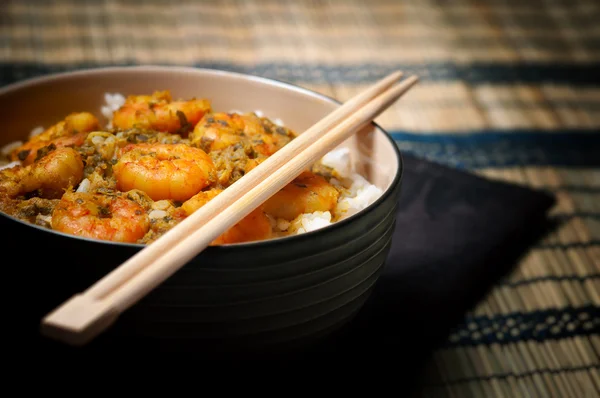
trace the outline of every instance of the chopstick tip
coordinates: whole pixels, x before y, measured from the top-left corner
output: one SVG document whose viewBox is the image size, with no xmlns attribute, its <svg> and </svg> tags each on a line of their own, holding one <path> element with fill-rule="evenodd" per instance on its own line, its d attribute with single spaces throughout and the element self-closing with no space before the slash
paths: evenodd
<svg viewBox="0 0 600 398">
<path fill-rule="evenodd" d="M 404 80 L 398 85 L 403 87 L 406 89 L 408 89 L 415 85 L 415 84 L 419 82 L 420 78 L 416 75 L 412 75 Z"/>
<path fill-rule="evenodd" d="M 404 74 L 402 71 L 398 70 L 399 71 L 395 71 L 388 75 L 388 79 L 392 81 L 397 81 L 401 79 L 404 75 Z"/>
<path fill-rule="evenodd" d="M 416 75 L 412 75 L 405 80 L 408 82 L 413 83 L 413 84 L 418 82 L 419 81 L 419 77 Z"/>
</svg>

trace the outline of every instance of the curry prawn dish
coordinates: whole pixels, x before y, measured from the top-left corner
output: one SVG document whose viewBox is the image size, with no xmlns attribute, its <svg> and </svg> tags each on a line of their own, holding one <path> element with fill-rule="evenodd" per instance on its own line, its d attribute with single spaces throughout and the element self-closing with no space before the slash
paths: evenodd
<svg viewBox="0 0 600 398">
<path fill-rule="evenodd" d="M 106 119 L 105 124 L 89 110 L 77 110 L 56 121 L 54 125 L 34 128 L 25 140 L 9 144 L 2 149 L 0 164 L 0 210 L 15 218 L 60 232 L 93 239 L 140 244 L 151 243 L 216 196 L 295 138 L 297 134 L 278 121 L 270 120 L 258 111 L 243 113 L 213 109 L 209 99 L 173 99 L 169 91 L 158 91 L 150 94 L 123 96 L 119 94 L 106 94 L 106 105 L 100 110 Z M 348 150 L 341 148 L 331 152 L 214 241 L 213 245 L 258 241 L 308 232 L 336 222 L 366 207 L 381 195 L 382 191 L 352 170 Z"/>
</svg>

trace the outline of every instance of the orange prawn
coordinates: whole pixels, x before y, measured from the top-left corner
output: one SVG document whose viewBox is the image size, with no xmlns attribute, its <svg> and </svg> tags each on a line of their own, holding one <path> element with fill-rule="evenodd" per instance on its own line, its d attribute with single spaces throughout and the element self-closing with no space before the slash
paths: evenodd
<svg viewBox="0 0 600 398">
<path fill-rule="evenodd" d="M 82 181 L 84 172 L 84 166 L 82 158 L 75 149 L 68 147 L 64 147 L 53 150 L 35 162 L 24 167 L 18 166 L 0 171 L 0 193 L 9 197 L 14 197 L 35 191 L 37 191 L 37 196 L 48 199 L 54 199 L 58 198 L 68 189 L 77 185 Z"/>
<path fill-rule="evenodd" d="M 210 245 L 218 245 L 247 242 L 267 239 L 272 236 L 272 227 L 269 219 L 260 206 L 245 217 L 214 240 Z M 207 191 L 200 192 L 182 204 L 181 208 L 185 211 L 187 217 L 203 206 L 223 191 L 220 189 L 214 188 Z"/>
<path fill-rule="evenodd" d="M 124 130 L 133 128 L 150 129 L 174 134 L 178 133 L 185 137 L 189 131 L 191 131 L 201 118 L 207 113 L 211 111 L 211 105 L 209 101 L 205 99 L 193 99 L 186 101 L 180 100 L 174 101 L 169 91 L 157 91 L 150 95 L 136 95 L 128 96 L 124 104 L 117 110 L 113 113 L 112 126 L 115 128 Z"/>
<path fill-rule="evenodd" d="M 21 161 L 23 165 L 32 164 L 39 156 L 44 154 L 43 148 L 53 145 L 56 148 L 72 146 L 79 146 L 83 144 L 88 133 L 99 128 L 99 122 L 97 118 L 90 113 L 84 112 L 79 113 L 73 113 L 69 115 L 63 120 L 50 127 L 40 134 L 33 136 L 26 142 L 12 151 L 10 156 L 12 161 Z"/>
<path fill-rule="evenodd" d="M 276 218 L 282 218 L 289 221 L 294 219 L 299 215 L 305 213 L 312 213 L 318 211 L 331 211 L 335 208 L 340 194 L 338 190 L 323 177 L 310 171 L 305 171 L 299 176 L 268 199 L 264 204 L 264 208 L 267 213 Z"/>
<path fill-rule="evenodd" d="M 208 152 L 225 149 L 239 143 L 251 146 L 259 155 L 270 156 L 286 144 L 294 137 L 294 133 L 287 129 L 270 124 L 266 119 L 260 118 L 252 113 L 242 115 L 235 113 L 211 113 L 206 115 L 195 127 L 190 136 L 192 145 L 197 146 Z"/>
<path fill-rule="evenodd" d="M 144 192 L 154 201 L 166 199 L 184 201 L 190 198 L 211 183 L 215 169 L 211 158 L 201 149 L 182 144 L 142 144 L 129 144 L 120 151 L 121 155 L 118 161 L 113 167 L 113 173 L 117 182 L 117 189 L 124 191 L 138 189 Z"/>
<path fill-rule="evenodd" d="M 134 243 L 143 237 L 150 228 L 150 221 L 146 210 L 136 202 L 123 196 L 111 196 L 80 192 L 66 192 L 52 212 L 51 226 L 54 230 L 70 234 L 89 238 L 112 241 Z"/>
</svg>

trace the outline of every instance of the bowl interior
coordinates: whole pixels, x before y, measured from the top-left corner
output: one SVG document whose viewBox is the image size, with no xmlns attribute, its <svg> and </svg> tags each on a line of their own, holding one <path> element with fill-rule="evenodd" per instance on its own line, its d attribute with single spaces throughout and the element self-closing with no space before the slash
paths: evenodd
<svg viewBox="0 0 600 398">
<path fill-rule="evenodd" d="M 118 93 L 125 95 L 149 94 L 156 90 L 169 90 L 174 98 L 206 98 L 210 100 L 214 111 L 220 112 L 239 111 L 246 112 L 259 111 L 272 120 L 278 119 L 288 127 L 300 134 L 338 107 L 339 103 L 328 97 L 290 84 L 252 76 L 215 70 L 177 67 L 136 66 L 93 69 L 42 77 L 11 85 L 0 89 L 0 107 L 5 113 L 3 129 L 0 133 L 0 147 L 18 140 L 25 141 L 30 131 L 38 126 L 47 127 L 61 120 L 70 113 L 86 111 L 95 114 L 104 125 L 107 121 L 100 110 L 105 103 L 105 93 Z M 344 142 L 339 147 L 349 147 L 354 168 L 368 180 L 385 191 L 389 189 L 400 172 L 400 156 L 395 144 L 387 134 L 375 124 L 371 124 Z"/>
</svg>

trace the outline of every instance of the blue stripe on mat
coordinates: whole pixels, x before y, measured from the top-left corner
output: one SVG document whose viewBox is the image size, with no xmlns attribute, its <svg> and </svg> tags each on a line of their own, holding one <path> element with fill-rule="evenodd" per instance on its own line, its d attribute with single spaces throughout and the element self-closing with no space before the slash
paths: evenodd
<svg viewBox="0 0 600 398">
<path fill-rule="evenodd" d="M 390 135 L 397 140 L 428 143 L 444 143 L 476 145 L 509 141 L 521 144 L 543 144 L 561 145 L 582 142 L 595 143 L 600 144 L 600 134 L 600 130 L 584 129 L 572 129 L 550 130 L 528 129 L 500 130 L 501 129 L 483 129 L 470 132 L 456 132 L 445 134 L 441 134 L 435 131 L 425 131 L 417 133 L 413 133 L 400 131 L 389 131 Z"/>
<path fill-rule="evenodd" d="M 563 64 L 549 63 L 508 64 L 488 63 L 478 63 L 463 65 L 448 63 L 406 64 L 381 64 L 369 63 L 345 66 L 341 65 L 332 66 L 324 65 L 305 65 L 298 63 L 260 63 L 253 66 L 247 66 L 231 63 L 203 62 L 192 65 L 201 68 L 207 68 L 244 73 L 298 83 L 366 83 L 371 82 L 399 69 L 408 74 L 418 74 L 422 80 L 447 81 L 461 81 L 471 84 L 500 83 L 557 83 L 588 86 L 593 85 L 600 87 L 600 78 L 598 74 L 600 63 Z M 88 63 L 61 65 L 53 65 L 29 63 L 0 63 L 0 84 L 5 85 L 19 80 L 52 73 L 111 65 Z M 134 65 L 133 61 L 119 64 L 120 66 Z"/>
<path fill-rule="evenodd" d="M 433 132 L 415 134 L 391 130 L 390 134 L 402 152 L 460 168 L 474 168 L 525 166 L 595 167 L 600 166 L 600 131 L 592 130 L 561 129 L 556 131 L 537 130 L 513 130 L 509 131 L 495 130 L 478 130 L 472 133 L 441 134 Z"/>
<path fill-rule="evenodd" d="M 551 340 L 576 336 L 589 335 L 600 329 L 600 308 L 591 305 L 577 308 L 571 307 L 559 309 L 551 309 L 522 313 L 499 314 L 491 316 L 468 316 L 450 332 L 450 336 L 446 344 L 448 347 L 455 346 L 469 346 L 483 344 L 503 344 L 528 340 L 540 341 Z"/>
<path fill-rule="evenodd" d="M 501 6 L 505 7 L 510 6 L 514 9 L 530 9 L 539 12 L 541 6 L 568 6 L 570 7 L 594 4 L 592 0 L 529 0 L 524 2 L 523 0 L 486 0 L 486 6 L 492 10 L 496 6 Z M 461 1 L 451 2 L 436 0 L 433 4 L 440 3 L 449 9 L 457 7 L 462 8 L 473 5 L 468 1 Z M 369 7 L 374 8 L 382 6 L 388 7 L 390 5 L 394 5 L 398 4 L 398 0 L 376 0 L 369 2 Z M 164 5 L 166 0 L 129 0 L 128 2 L 134 4 L 153 4 Z M 82 4 L 81 0 L 64 0 L 63 2 L 74 6 Z M 30 0 L 30 3 L 43 5 L 51 2 L 47 0 Z M 333 3 L 333 5 L 347 3 L 349 0 L 329 0 L 328 3 Z M 223 0 L 204 0 L 207 4 L 218 5 Z M 263 3 L 281 3 L 281 0 L 263 0 Z M 105 0 L 87 0 L 87 3 L 104 3 Z M 230 0 L 229 3 L 237 4 L 244 3 L 245 0 Z M 433 2 L 426 2 L 423 6 L 431 7 Z"/>
</svg>

